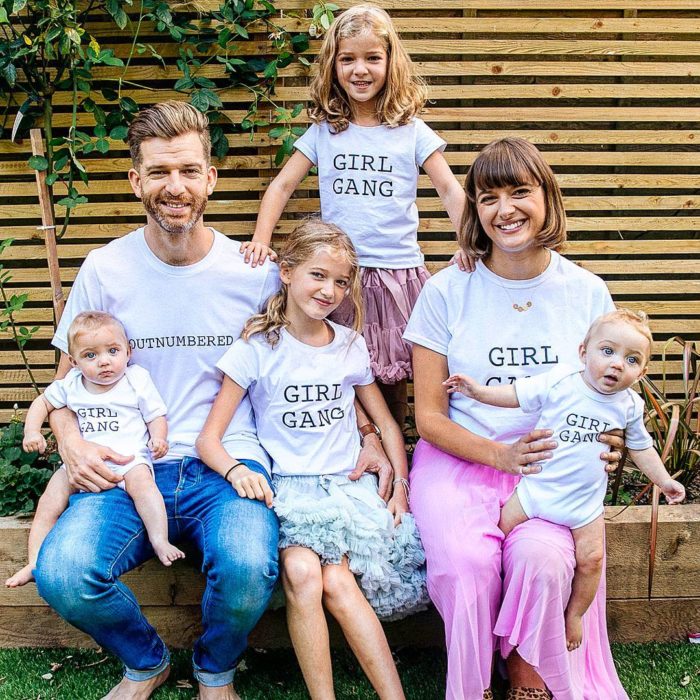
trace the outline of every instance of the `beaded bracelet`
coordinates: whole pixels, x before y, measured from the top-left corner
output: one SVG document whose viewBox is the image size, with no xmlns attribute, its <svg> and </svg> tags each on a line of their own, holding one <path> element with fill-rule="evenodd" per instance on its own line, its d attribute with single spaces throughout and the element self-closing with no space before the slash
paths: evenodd
<svg viewBox="0 0 700 700">
<path fill-rule="evenodd" d="M 231 472 L 237 468 L 238 467 L 244 465 L 240 462 L 237 462 L 229 468 L 225 474 L 224 477 L 227 482 L 229 481 L 228 478 Z"/>
<path fill-rule="evenodd" d="M 411 505 L 410 504 L 410 495 L 409 497 L 410 489 L 409 481 L 405 478 L 398 478 L 393 481 L 393 485 L 401 484 L 403 487 L 405 493 L 407 504 Z"/>
</svg>

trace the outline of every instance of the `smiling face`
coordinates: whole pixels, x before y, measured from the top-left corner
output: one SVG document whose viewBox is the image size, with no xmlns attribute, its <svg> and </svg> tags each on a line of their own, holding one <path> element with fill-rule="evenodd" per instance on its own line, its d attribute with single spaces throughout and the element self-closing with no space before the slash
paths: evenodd
<svg viewBox="0 0 700 700">
<path fill-rule="evenodd" d="M 339 250 L 325 247 L 320 249 L 309 261 L 292 268 L 282 262 L 280 269 L 280 278 L 287 287 L 287 303 L 285 314 L 290 321 L 323 320 L 338 307 L 348 292 L 352 273 L 352 268 L 345 254 Z"/>
<path fill-rule="evenodd" d="M 121 379 L 124 374 L 130 355 L 130 347 L 122 329 L 117 324 L 106 324 L 98 328 L 80 331 L 75 336 L 69 357 L 71 364 L 79 369 L 85 379 L 96 388 L 109 388 Z"/>
<path fill-rule="evenodd" d="M 216 169 L 207 162 L 200 137 L 194 132 L 189 132 L 171 139 L 150 138 L 143 141 L 140 146 L 141 160 L 138 169 L 129 170 L 129 178 L 136 196 L 142 199 L 147 215 L 149 226 L 171 235 L 186 234 L 198 227 L 203 227 L 201 219 L 210 195 L 216 182 Z"/>
<path fill-rule="evenodd" d="M 602 394 L 612 394 L 628 388 L 645 374 L 648 361 L 651 350 L 649 340 L 629 322 L 606 322 L 599 325 L 586 344 L 579 347 L 580 357 L 585 366 L 582 377 L 589 387 Z"/>
<path fill-rule="evenodd" d="M 366 31 L 356 36 L 342 39 L 339 42 L 335 60 L 336 77 L 341 88 L 345 91 L 354 112 L 375 113 L 377 101 L 386 84 L 388 65 L 388 56 L 384 42 L 370 31 Z"/>
<path fill-rule="evenodd" d="M 544 225 L 546 214 L 546 205 L 542 186 L 530 182 L 513 185 L 476 190 L 476 203 L 479 220 L 484 231 L 492 243 L 492 252 L 520 253 L 533 246 L 541 247 L 537 237 Z"/>
</svg>

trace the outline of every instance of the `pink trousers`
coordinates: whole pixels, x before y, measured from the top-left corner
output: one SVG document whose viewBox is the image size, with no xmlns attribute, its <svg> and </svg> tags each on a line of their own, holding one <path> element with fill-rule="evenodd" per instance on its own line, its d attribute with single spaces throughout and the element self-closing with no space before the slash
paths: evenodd
<svg viewBox="0 0 700 700">
<path fill-rule="evenodd" d="M 585 616 L 583 644 L 576 652 L 566 651 L 563 613 L 569 597 L 575 562 L 573 542 L 569 529 L 535 518 L 515 528 L 506 540 L 497 526 L 500 508 L 512 492 L 519 478 L 448 454 L 421 440 L 416 447 L 411 474 L 411 503 L 426 553 L 428 591 L 444 621 L 448 656 L 447 700 L 482 700 L 484 689 L 490 687 L 494 650 L 505 658 L 516 648 L 521 657 L 538 671 L 556 700 L 629 700 L 617 677 L 609 646 L 605 616 L 605 577 L 601 581 L 596 598 Z"/>
</svg>

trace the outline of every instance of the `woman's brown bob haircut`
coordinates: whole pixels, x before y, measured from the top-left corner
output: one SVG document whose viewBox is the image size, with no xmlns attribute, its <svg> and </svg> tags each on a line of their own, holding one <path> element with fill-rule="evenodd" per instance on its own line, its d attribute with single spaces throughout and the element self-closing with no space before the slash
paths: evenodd
<svg viewBox="0 0 700 700">
<path fill-rule="evenodd" d="M 488 256 L 491 251 L 491 243 L 482 226 L 477 212 L 477 191 L 528 184 L 542 186 L 546 208 L 544 224 L 536 239 L 541 245 L 558 251 L 566 241 L 566 217 L 561 192 L 553 172 L 538 149 L 532 144 L 522 138 L 508 137 L 489 143 L 481 152 L 468 171 L 465 182 L 466 202 L 458 236 L 458 244 L 470 256 L 480 258 Z"/>
<path fill-rule="evenodd" d="M 169 140 L 191 132 L 198 135 L 202 144 L 204 158 L 209 166 L 211 159 L 211 142 L 207 116 L 188 103 L 170 100 L 156 104 L 139 112 L 129 126 L 127 139 L 134 168 L 138 169 L 141 164 L 141 143 L 147 139 L 160 138 Z"/>
</svg>

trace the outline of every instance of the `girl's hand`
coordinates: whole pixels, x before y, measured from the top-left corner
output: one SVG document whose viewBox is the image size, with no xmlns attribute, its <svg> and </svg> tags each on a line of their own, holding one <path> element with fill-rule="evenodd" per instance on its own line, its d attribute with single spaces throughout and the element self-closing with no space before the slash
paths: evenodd
<svg viewBox="0 0 700 700">
<path fill-rule="evenodd" d="M 160 438 L 151 438 L 148 442 L 148 446 L 154 459 L 159 459 L 163 457 L 167 454 L 169 447 L 167 440 Z"/>
<path fill-rule="evenodd" d="M 449 377 L 443 383 L 448 393 L 451 394 L 457 392 L 461 393 L 470 398 L 478 399 L 480 384 L 470 377 L 466 375 L 458 374 L 454 374 Z"/>
<path fill-rule="evenodd" d="M 449 262 L 448 265 L 456 264 L 462 272 L 474 272 L 476 264 L 476 259 L 469 256 L 460 248 L 452 257 Z"/>
<path fill-rule="evenodd" d="M 601 453 L 600 457 L 605 463 L 605 472 L 610 473 L 615 472 L 619 465 L 624 447 L 623 430 L 617 429 L 599 435 L 599 441 L 608 445 L 611 449 L 608 451 Z"/>
<path fill-rule="evenodd" d="M 549 439 L 552 434 L 551 430 L 538 429 L 530 432 L 511 445 L 502 445 L 503 451 L 495 467 L 502 472 L 519 475 L 526 475 L 539 473 L 542 469 L 539 463 L 552 457 L 552 452 L 557 446 L 557 442 Z"/>
<path fill-rule="evenodd" d="M 274 495 L 266 478 L 262 475 L 250 469 L 242 463 L 230 472 L 228 479 L 231 484 L 241 498 L 246 498 L 265 502 L 268 508 L 272 508 L 273 497 Z"/>
<path fill-rule="evenodd" d="M 260 242 L 250 241 L 242 244 L 240 250 L 244 255 L 244 259 L 245 263 L 250 263 L 252 267 L 256 267 L 258 264 L 262 265 L 268 257 L 272 261 L 276 261 L 278 257 L 275 251 L 267 245 Z"/>
<path fill-rule="evenodd" d="M 671 478 L 659 484 L 660 489 L 667 499 L 668 504 L 673 505 L 682 502 L 685 498 L 685 487 L 679 482 Z"/>
<path fill-rule="evenodd" d="M 23 441 L 23 450 L 28 453 L 35 452 L 42 454 L 46 451 L 46 441 L 44 437 L 40 432 L 36 431 L 37 432 L 29 432 L 25 433 Z"/>
</svg>

